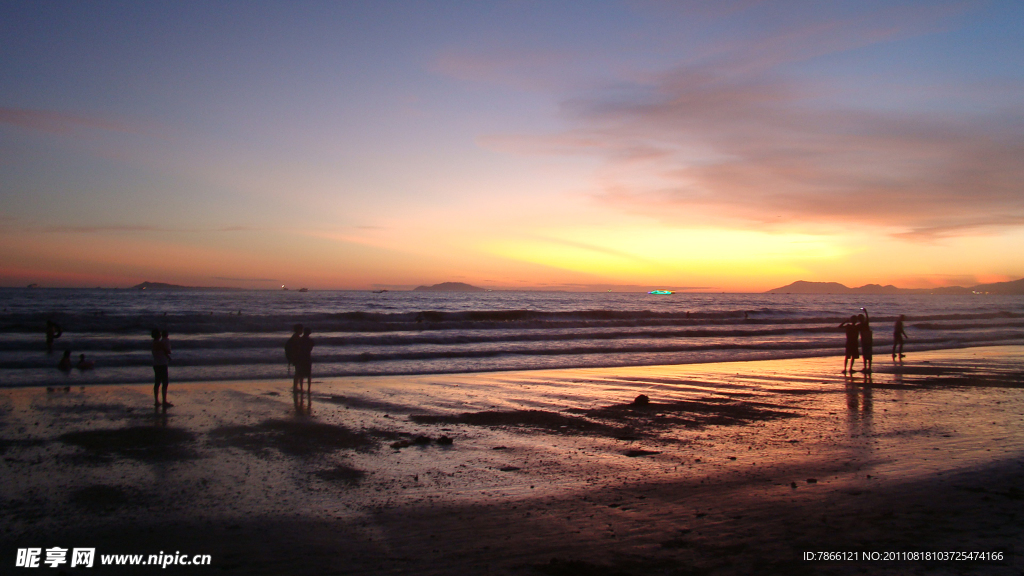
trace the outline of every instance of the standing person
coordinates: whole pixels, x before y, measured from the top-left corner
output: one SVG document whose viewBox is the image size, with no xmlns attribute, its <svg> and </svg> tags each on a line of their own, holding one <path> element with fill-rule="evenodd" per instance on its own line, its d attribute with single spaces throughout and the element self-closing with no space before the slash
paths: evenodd
<svg viewBox="0 0 1024 576">
<path fill-rule="evenodd" d="M 901 314 L 895 323 L 894 328 L 893 340 L 892 357 L 894 361 L 897 356 L 897 348 L 898 350 L 899 358 L 901 359 L 905 357 L 903 350 L 904 342 L 907 337 L 904 328 L 904 323 L 905 315 Z"/>
<path fill-rule="evenodd" d="M 843 373 L 847 373 L 847 362 L 849 362 L 849 369 L 852 374 L 855 360 L 859 357 L 858 350 L 859 349 L 858 342 L 859 329 L 857 323 L 857 316 L 852 315 L 849 319 L 838 326 L 845 329 L 846 339 L 844 365 Z"/>
<path fill-rule="evenodd" d="M 59 324 L 48 319 L 46 322 L 46 331 L 45 329 L 47 350 L 48 354 L 53 352 L 53 344 L 54 340 L 61 337 L 62 333 L 62 329 Z"/>
<path fill-rule="evenodd" d="M 303 330 L 302 324 L 295 324 L 293 327 L 293 335 L 287 341 L 284 348 L 289 372 L 292 365 L 296 365 L 296 359 L 298 352 L 299 342 L 302 336 Z M 298 387 L 299 382 L 298 369 L 293 377 L 293 389 Z"/>
<path fill-rule="evenodd" d="M 865 373 L 870 372 L 872 368 L 873 350 L 873 334 L 869 324 L 870 320 L 866 308 L 860 308 L 865 313 L 858 316 L 861 345 L 861 353 L 863 360 L 863 366 L 862 368 Z"/>
<path fill-rule="evenodd" d="M 65 350 L 61 359 L 58 364 L 58 369 L 69 373 L 72 367 L 71 350 L 69 349 Z"/>
<path fill-rule="evenodd" d="M 95 368 L 95 362 L 92 360 L 86 359 L 85 354 L 79 354 L 79 361 L 75 367 L 80 370 L 89 370 Z"/>
<path fill-rule="evenodd" d="M 162 406 L 167 407 L 174 406 L 167 401 L 167 391 L 169 383 L 168 367 L 171 354 L 167 330 L 162 335 L 160 330 L 152 329 L 151 334 L 153 340 L 151 349 L 153 357 L 154 381 L 154 394 L 155 406 L 161 406 L 159 393 L 162 386 Z"/>
<path fill-rule="evenodd" d="M 299 390 L 301 390 L 302 383 L 302 379 L 306 378 L 308 382 L 307 386 L 310 391 L 312 382 L 311 369 L 312 359 L 311 355 L 314 343 L 311 337 L 311 329 L 307 327 L 303 331 L 303 335 L 298 339 L 297 353 L 295 359 L 295 367 Z"/>
</svg>

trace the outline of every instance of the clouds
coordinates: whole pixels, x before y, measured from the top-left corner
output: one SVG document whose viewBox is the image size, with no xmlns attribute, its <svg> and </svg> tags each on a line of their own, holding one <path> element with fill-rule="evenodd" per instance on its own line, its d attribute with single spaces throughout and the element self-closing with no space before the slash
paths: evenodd
<svg viewBox="0 0 1024 576">
<path fill-rule="evenodd" d="M 823 110 L 808 106 L 798 83 L 790 81 L 754 82 L 682 70 L 667 81 L 632 101 L 605 102 L 598 100 L 573 102 L 582 131 L 603 138 L 606 182 L 602 200 L 626 207 L 666 209 L 678 214 L 688 211 L 764 223 L 778 217 L 788 220 L 878 225 L 899 230 L 904 235 L 926 236 L 959 229 L 1005 225 L 1024 215 L 1024 126 L 1018 113 L 952 118 L 909 111 L 879 112 L 843 109 Z M 632 177 L 639 167 L 645 169 L 647 182 Z"/>
<path fill-rule="evenodd" d="M 20 108 L 0 107 L 0 124 L 10 125 L 29 130 L 53 134 L 65 134 L 84 129 L 95 129 L 119 132 L 131 132 L 135 131 L 125 124 L 99 118 L 65 113 L 47 110 L 40 110 Z"/>
<path fill-rule="evenodd" d="M 564 70 L 568 67 L 580 65 L 580 58 L 568 52 L 529 50 L 524 51 L 508 49 L 489 48 L 485 52 L 449 49 L 441 51 L 428 66 L 432 71 L 457 80 L 488 83 L 517 90 L 540 90 L 562 87 L 565 81 Z"/>
<path fill-rule="evenodd" d="M 905 44 L 890 44 L 949 28 L 959 9 L 893 10 L 781 26 L 746 42 L 719 41 L 702 56 L 660 73 L 606 83 L 605 87 L 583 91 L 562 103 L 569 130 L 540 138 L 492 137 L 484 142 L 500 149 L 541 154 L 578 154 L 601 159 L 594 198 L 618 209 L 654 216 L 670 225 L 716 222 L 736 225 L 821 231 L 844 226 L 874 226 L 901 238 L 922 240 L 1024 223 L 1024 101 L 1005 98 L 1005 86 L 962 85 L 952 79 L 925 87 L 887 77 L 902 68 L 870 59 L 882 55 L 898 61 Z M 828 62 L 841 62 L 875 84 L 858 86 L 858 76 L 846 70 L 819 71 Z M 870 46 L 873 56 L 861 54 Z"/>
<path fill-rule="evenodd" d="M 883 112 L 843 109 L 819 109 L 807 105 L 797 82 L 780 80 L 766 82 L 724 77 L 703 71 L 682 70 L 653 88 L 638 91 L 636 98 L 627 101 L 577 100 L 571 104 L 580 135 L 602 144 L 604 190 L 597 197 L 630 210 L 657 211 L 669 220 L 696 214 L 764 223 L 779 218 L 823 224 L 848 223 L 892 227 L 904 234 L 929 235 L 948 230 L 1011 224 L 1024 213 L 1024 133 L 1020 117 L 1014 114 L 951 118 L 908 111 Z"/>
<path fill-rule="evenodd" d="M 1024 68 L 1024 5 L 1018 3 L 866 0 L 847 2 L 732 0 L 681 2 L 437 3 L 382 7 L 375 3 L 251 9 L 231 4 L 207 10 L 6 10 L 17 33 L 5 46 L 4 101 L 0 101 L 0 251 L 23 270 L 107 266 L 131 285 L 158 264 L 175 283 L 198 284 L 214 276 L 329 287 L 435 283 L 461 275 L 468 281 L 624 286 L 646 278 L 665 286 L 767 287 L 815 277 L 853 284 L 896 282 L 884 273 L 1015 274 L 1021 260 L 1011 250 L 1024 234 Z M 847 269 L 870 278 L 838 277 Z"/>
</svg>

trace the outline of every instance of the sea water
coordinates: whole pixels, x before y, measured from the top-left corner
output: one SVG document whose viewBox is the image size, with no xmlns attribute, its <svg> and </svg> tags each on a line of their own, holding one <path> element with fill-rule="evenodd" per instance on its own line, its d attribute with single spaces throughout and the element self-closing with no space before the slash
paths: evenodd
<svg viewBox="0 0 1024 576">
<path fill-rule="evenodd" d="M 152 380 L 149 332 L 154 328 L 170 331 L 172 381 L 290 379 L 282 348 L 296 322 L 313 329 L 314 377 L 357 375 L 418 374 L 530 369 L 671 364 L 843 354 L 845 338 L 839 323 L 867 307 L 872 323 L 876 356 L 889 356 L 895 317 L 906 314 L 907 353 L 915 350 L 1024 343 L 1024 296 L 968 295 L 860 295 L 579 293 L 499 291 L 490 292 L 248 291 L 174 291 L 36 288 L 0 290 L 0 386 L 144 383 Z M 76 363 L 80 353 L 96 363 L 93 370 L 62 372 L 55 367 L 65 349 Z M 65 331 L 47 354 L 44 333 L 47 319 L 59 323 Z"/>
</svg>

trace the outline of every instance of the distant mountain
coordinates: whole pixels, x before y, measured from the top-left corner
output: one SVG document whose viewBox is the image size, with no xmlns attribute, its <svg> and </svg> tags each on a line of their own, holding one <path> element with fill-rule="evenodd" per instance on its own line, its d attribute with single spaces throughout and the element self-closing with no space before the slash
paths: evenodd
<svg viewBox="0 0 1024 576">
<path fill-rule="evenodd" d="M 243 291 L 246 290 L 242 288 L 226 287 L 207 287 L 185 286 L 156 282 L 150 282 L 146 281 L 132 287 L 131 289 L 141 290 L 164 291 Z"/>
<path fill-rule="evenodd" d="M 979 293 L 1013 295 L 1024 295 L 1024 279 L 1014 281 L 986 284 L 982 284 L 967 288 L 956 286 L 927 289 L 904 289 L 889 285 L 883 286 L 876 284 L 870 284 L 855 288 L 851 288 L 837 282 L 816 282 L 798 281 L 786 286 L 770 290 L 765 293 L 784 294 L 871 294 L 875 295 L 894 294 L 966 294 Z"/>
<path fill-rule="evenodd" d="M 973 287 L 971 290 L 975 292 L 985 292 L 991 294 L 997 294 L 1020 295 L 1024 294 L 1024 278 L 1015 281 L 1001 282 L 997 283 L 983 284 Z"/>
<path fill-rule="evenodd" d="M 477 292 L 486 291 L 485 289 L 460 282 L 446 282 L 429 286 L 418 286 L 413 291 L 453 292 Z"/>
<path fill-rule="evenodd" d="M 805 294 L 841 294 L 850 293 L 851 289 L 844 285 L 834 282 L 810 282 L 800 280 L 786 286 L 769 290 L 765 293 Z"/>
<path fill-rule="evenodd" d="M 855 288 L 851 288 L 837 282 L 816 282 L 798 281 L 789 285 L 770 290 L 766 293 L 811 294 L 899 294 L 907 291 L 891 285 L 882 286 L 877 284 L 870 284 Z"/>
</svg>

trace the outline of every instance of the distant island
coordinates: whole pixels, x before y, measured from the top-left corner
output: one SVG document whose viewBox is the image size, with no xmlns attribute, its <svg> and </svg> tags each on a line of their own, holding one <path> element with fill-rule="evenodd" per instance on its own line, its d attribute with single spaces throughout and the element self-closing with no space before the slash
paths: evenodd
<svg viewBox="0 0 1024 576">
<path fill-rule="evenodd" d="M 132 287 L 130 289 L 141 290 L 166 291 L 244 291 L 244 288 L 224 287 L 206 287 L 186 286 L 164 283 L 146 281 Z"/>
<path fill-rule="evenodd" d="M 863 294 L 876 295 L 899 294 L 932 294 L 947 295 L 972 294 L 1024 295 L 1024 278 L 1014 281 L 975 285 L 968 288 L 957 286 L 923 289 L 906 289 L 888 285 L 869 284 L 859 287 L 851 288 L 837 282 L 816 282 L 798 281 L 786 286 L 770 290 L 765 293 L 780 294 Z"/>
<path fill-rule="evenodd" d="M 459 282 L 446 282 L 429 286 L 418 286 L 412 291 L 450 292 L 479 292 L 486 291 L 486 289 Z"/>
</svg>

